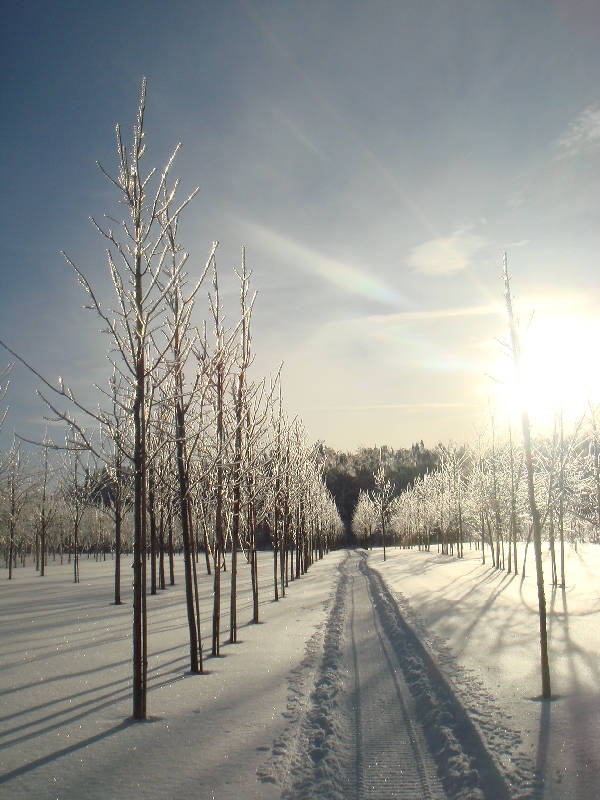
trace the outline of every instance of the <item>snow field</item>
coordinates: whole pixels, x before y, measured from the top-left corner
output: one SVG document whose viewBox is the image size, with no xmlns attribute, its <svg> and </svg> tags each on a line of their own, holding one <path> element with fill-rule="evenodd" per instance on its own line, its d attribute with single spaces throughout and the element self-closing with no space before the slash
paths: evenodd
<svg viewBox="0 0 600 800">
<path fill-rule="evenodd" d="M 544 567 L 548 613 L 549 646 L 553 700 L 540 702 L 539 630 L 535 576 L 531 550 L 528 559 L 526 580 L 481 564 L 480 551 L 466 550 L 464 559 L 421 551 L 389 548 L 385 564 L 380 551 L 371 552 L 368 565 L 378 572 L 392 591 L 402 615 L 439 666 L 470 717 L 481 731 L 481 736 L 516 797 L 534 797 L 549 800 L 596 800 L 600 795 L 600 635 L 600 546 L 589 545 L 567 550 L 566 590 L 549 586 L 549 562 L 547 554 Z"/>
<path fill-rule="evenodd" d="M 500 800 L 504 798 L 591 800 L 600 797 L 600 692 L 600 547 L 590 545 L 568 553 L 566 591 L 547 586 L 553 701 L 540 702 L 537 597 L 532 563 L 525 580 L 480 564 L 479 551 L 465 551 L 465 559 L 420 551 L 389 548 L 385 564 L 380 551 L 330 554 L 288 587 L 286 598 L 272 603 L 272 555 L 260 554 L 262 624 L 253 626 L 248 568 L 240 563 L 239 644 L 227 645 L 228 573 L 223 574 L 222 657 L 208 659 L 212 582 L 199 565 L 206 675 L 190 676 L 181 559 L 177 559 L 177 585 L 149 599 L 149 723 L 131 724 L 131 597 L 126 558 L 123 562 L 123 607 L 111 606 L 113 562 L 81 561 L 82 583 L 73 585 L 71 566 L 50 563 L 44 579 L 31 568 L 17 568 L 13 582 L 0 581 L 0 797 L 7 800 L 139 799 L 230 800 L 234 798 L 364 800 L 443 798 Z"/>
<path fill-rule="evenodd" d="M 303 662 L 306 645 L 322 623 L 337 577 L 336 565 L 344 554 L 334 553 L 314 564 L 306 575 L 290 584 L 286 598 L 272 603 L 272 555 L 260 554 L 261 625 L 246 624 L 252 615 L 249 572 L 242 558 L 239 583 L 239 643 L 226 645 L 229 608 L 226 590 L 229 574 L 224 572 L 222 657 L 205 659 L 206 675 L 190 675 L 181 559 L 176 564 L 177 585 L 148 598 L 149 668 L 148 723 L 131 724 L 131 593 L 126 558 L 123 562 L 123 606 L 111 606 L 113 563 L 81 559 L 81 584 L 72 584 L 72 566 L 49 564 L 45 579 L 28 567 L 15 570 L 13 581 L 0 581 L 0 796 L 5 800 L 82 800 L 136 799 L 223 800 L 258 797 L 275 800 L 282 792 L 275 784 L 262 782 L 257 773 L 286 724 L 287 676 Z M 210 621 L 212 582 L 199 568 L 204 649 L 210 653 Z"/>
</svg>

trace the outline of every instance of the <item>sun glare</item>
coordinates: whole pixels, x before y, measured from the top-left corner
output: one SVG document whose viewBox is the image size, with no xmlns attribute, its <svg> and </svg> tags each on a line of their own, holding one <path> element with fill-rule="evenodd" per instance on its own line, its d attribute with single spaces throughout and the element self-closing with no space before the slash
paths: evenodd
<svg viewBox="0 0 600 800">
<path fill-rule="evenodd" d="M 600 371 L 596 368 L 600 350 L 600 321 L 579 319 L 571 317 L 549 316 L 532 322 L 528 330 L 522 334 L 523 351 L 522 360 L 522 393 L 517 390 L 512 361 L 503 356 L 492 375 L 499 381 L 494 388 L 499 407 L 510 413 L 519 413 L 523 399 L 527 406 L 533 425 L 548 426 L 552 424 L 558 409 L 562 408 L 565 418 L 572 422 L 584 412 L 590 398 L 597 400 L 600 396 Z"/>
</svg>

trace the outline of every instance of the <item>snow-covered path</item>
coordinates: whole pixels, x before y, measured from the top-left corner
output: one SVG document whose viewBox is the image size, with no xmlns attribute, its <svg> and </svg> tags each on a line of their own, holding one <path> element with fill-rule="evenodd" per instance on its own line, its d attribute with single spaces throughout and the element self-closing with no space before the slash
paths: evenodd
<svg viewBox="0 0 600 800">
<path fill-rule="evenodd" d="M 365 552 L 348 552 L 338 567 L 339 575 L 335 597 L 324 630 L 321 662 L 312 658 L 304 663 L 305 678 L 290 686 L 293 710 L 287 732 L 276 742 L 270 765 L 263 774 L 281 784 L 285 800 L 311 800 L 318 797 L 333 800 L 387 800 L 394 797 L 409 800 L 456 798 L 463 800 L 507 800 L 511 794 L 495 763 L 483 745 L 479 732 L 434 662 L 404 621 L 393 597 L 379 575 L 369 568 Z"/>
<path fill-rule="evenodd" d="M 417 721 L 414 705 L 395 654 L 378 618 L 378 613 L 373 603 L 366 577 L 359 569 L 364 563 L 364 558 L 353 554 L 345 567 L 349 574 L 349 626 L 355 687 L 356 753 L 358 796 L 366 800 L 385 798 L 400 798 L 404 800 L 417 800 L 421 798 L 436 800 L 445 796 L 436 774 L 436 766 L 427 749 L 423 733 Z"/>
</svg>

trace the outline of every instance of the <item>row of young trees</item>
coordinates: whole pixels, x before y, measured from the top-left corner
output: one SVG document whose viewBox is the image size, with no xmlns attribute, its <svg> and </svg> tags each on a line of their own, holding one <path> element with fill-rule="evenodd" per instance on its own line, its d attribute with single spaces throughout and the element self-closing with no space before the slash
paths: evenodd
<svg viewBox="0 0 600 800">
<path fill-rule="evenodd" d="M 539 609 L 542 698 L 550 698 L 551 690 L 542 548 L 546 542 L 550 557 L 550 579 L 553 586 L 566 587 L 565 548 L 583 541 L 600 542 L 600 440 L 597 423 L 600 409 L 590 404 L 589 412 L 566 434 L 562 411 L 558 411 L 552 435 L 533 440 L 518 436 L 509 420 L 504 431 L 500 431 L 494 419 L 486 433 L 481 432 L 473 446 L 441 448 L 440 468 L 415 479 L 411 486 L 399 495 L 394 493 L 382 466 L 375 474 L 375 489 L 370 492 L 361 491 L 352 520 L 352 531 L 365 547 L 371 546 L 375 536 L 382 542 L 385 561 L 386 536 L 391 533 L 403 546 L 429 550 L 433 542 L 445 553 L 462 557 L 465 544 L 480 549 L 482 560 L 486 564 L 486 550 L 493 566 L 516 574 L 521 569 L 524 578 L 528 548 L 533 544 Z"/>
<path fill-rule="evenodd" d="M 115 561 L 115 603 L 120 605 L 120 555 L 133 551 L 132 504 L 132 470 L 125 470 L 119 486 L 115 474 L 87 453 L 67 450 L 58 452 L 47 436 L 38 452 L 25 452 L 18 438 L 2 459 L 0 483 L 0 527 L 5 566 L 10 580 L 14 569 L 33 561 L 43 577 L 48 561 L 73 563 L 74 580 L 79 583 L 79 555 L 106 560 L 107 556 Z M 223 557 L 228 552 L 236 563 L 233 541 L 237 534 L 238 548 L 250 563 L 256 563 L 256 550 L 267 548 L 275 550 L 274 598 L 284 595 L 289 582 L 305 572 L 314 557 L 320 557 L 340 538 L 341 524 L 335 505 L 322 480 L 322 462 L 317 448 L 309 448 L 299 422 L 289 425 L 283 418 L 278 444 L 274 435 L 268 455 L 270 464 L 264 457 L 254 475 L 252 526 L 245 518 L 235 532 L 235 485 L 231 480 L 235 466 L 230 462 L 225 475 L 225 520 Z M 148 507 L 150 594 L 166 587 L 166 570 L 174 584 L 174 554 L 184 552 L 182 529 L 176 491 L 176 452 L 166 444 L 159 463 L 150 470 Z M 194 532 L 193 553 L 196 562 L 203 556 L 208 574 L 212 574 L 217 551 L 215 539 L 215 482 L 209 482 L 190 491 L 191 528 Z M 254 621 L 258 621 L 258 585 L 256 581 Z M 240 493 L 239 501 L 247 513 L 247 497 Z"/>
<path fill-rule="evenodd" d="M 254 298 L 249 296 L 250 275 L 243 250 L 238 271 L 240 309 L 234 325 L 227 324 L 219 284 L 215 241 L 203 270 L 190 286 L 184 269 L 188 256 L 177 239 L 181 214 L 197 192 L 178 202 L 179 181 L 170 178 L 178 146 L 161 174 L 140 172 L 146 149 L 144 123 L 146 88 L 144 80 L 130 152 L 125 148 L 117 125 L 118 175 L 113 177 L 99 167 L 117 191 L 125 214 L 121 222 L 106 216 L 106 226 L 91 220 L 107 242 L 108 266 L 117 302 L 109 311 L 82 270 L 64 254 L 88 296 L 88 307 L 98 316 L 108 337 L 112 374 L 98 409 L 87 408 L 59 378 L 58 388 L 33 369 L 45 387 L 41 395 L 56 420 L 68 428 L 64 449 L 71 464 L 69 490 L 63 480 L 55 493 L 71 510 L 73 553 L 77 564 L 87 500 L 110 512 L 114 523 L 115 601 L 120 602 L 120 557 L 126 520 L 130 526 L 133 555 L 133 717 L 140 720 L 146 718 L 147 654 L 146 584 L 149 563 L 151 592 L 164 585 L 165 530 L 172 543 L 175 524 L 183 549 L 191 672 L 203 671 L 197 572 L 198 551 L 204 549 L 207 570 L 213 575 L 212 654 L 220 654 L 222 576 L 227 549 L 231 554 L 229 569 L 231 599 L 230 640 L 237 641 L 237 553 L 243 550 L 251 569 L 254 621 L 258 621 L 257 541 L 261 525 L 268 531 L 274 556 L 274 599 L 340 536 L 341 526 L 334 502 L 324 486 L 318 450 L 308 446 L 300 421 L 289 421 L 282 408 L 280 375 L 256 381 L 252 376 L 251 322 Z M 196 325 L 198 291 L 208 275 L 213 280 L 208 295 L 208 321 Z M 13 568 L 17 521 L 15 512 L 8 510 L 7 559 L 9 570 Z M 8 456 L 14 486 L 20 449 L 16 445 Z M 46 459 L 54 444 L 46 439 L 40 443 Z M 50 508 L 46 489 L 42 491 L 42 507 Z M 45 543 L 41 545 L 41 564 L 45 562 Z"/>
<path fill-rule="evenodd" d="M 375 538 L 382 542 L 381 509 L 388 509 L 383 518 L 386 529 L 402 545 L 429 549 L 433 543 L 446 553 L 462 557 L 465 544 L 480 549 L 483 564 L 488 558 L 494 567 L 512 572 L 525 572 L 525 556 L 533 534 L 526 475 L 525 453 L 519 433 L 509 419 L 502 428 L 493 416 L 487 428 L 479 432 L 474 443 L 466 446 L 438 446 L 439 464 L 437 469 L 417 477 L 407 489 L 389 499 L 381 489 L 381 475 L 374 491 L 361 491 L 353 516 L 352 530 L 363 545 L 370 546 Z M 538 503 L 543 537 L 550 551 L 551 584 L 558 586 L 565 585 L 565 546 L 587 541 L 600 542 L 600 432 L 598 428 L 599 409 L 592 405 L 587 414 L 566 434 L 562 412 L 557 413 L 552 435 L 537 437 L 533 444 L 535 495 Z"/>
<path fill-rule="evenodd" d="M 518 570 L 518 542 L 525 542 L 523 577 L 528 546 L 533 539 L 539 612 L 542 698 L 550 698 L 551 691 L 542 550 L 544 533 L 550 549 L 552 585 L 565 588 L 565 542 L 570 541 L 576 546 L 579 540 L 600 541 L 600 441 L 598 433 L 599 408 L 590 401 L 588 413 L 583 415 L 570 433 L 566 435 L 562 408 L 556 414 L 553 436 L 533 442 L 528 409 L 522 390 L 522 363 L 523 343 L 514 309 L 505 252 L 503 258 L 503 283 L 508 322 L 508 340 L 500 343 L 514 365 L 516 387 L 521 398 L 519 444 L 515 440 L 512 423 L 509 417 L 506 436 L 499 436 L 496 420 L 492 418 L 489 435 L 479 434 L 475 447 L 444 449 L 439 469 L 418 478 L 402 495 L 395 496 L 382 464 L 374 475 L 376 487 L 372 493 L 360 492 L 352 522 L 355 533 L 367 546 L 376 528 L 381 531 L 385 561 L 386 527 L 392 525 L 404 544 L 430 548 L 432 537 L 445 551 L 462 557 L 465 540 L 481 547 L 483 563 L 487 543 L 493 564 L 497 569 Z"/>
</svg>

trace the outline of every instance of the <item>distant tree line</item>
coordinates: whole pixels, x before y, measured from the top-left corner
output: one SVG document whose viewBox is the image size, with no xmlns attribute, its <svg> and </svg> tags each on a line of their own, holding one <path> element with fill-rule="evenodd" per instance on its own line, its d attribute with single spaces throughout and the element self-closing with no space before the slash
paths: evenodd
<svg viewBox="0 0 600 800">
<path fill-rule="evenodd" d="M 333 497 L 344 527 L 343 541 L 347 545 L 358 544 L 358 538 L 352 530 L 352 520 L 361 492 L 368 494 L 376 491 L 375 477 L 379 468 L 383 467 L 386 477 L 391 483 L 394 496 L 398 496 L 414 483 L 417 478 L 422 478 L 425 474 L 436 470 L 439 466 L 442 450 L 440 445 L 433 449 L 426 449 L 422 440 L 407 448 L 395 449 L 387 446 L 377 447 L 361 447 L 355 452 L 338 452 L 328 447 L 322 447 L 324 480 L 327 488 Z"/>
</svg>

